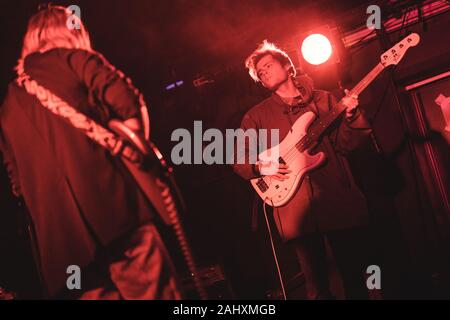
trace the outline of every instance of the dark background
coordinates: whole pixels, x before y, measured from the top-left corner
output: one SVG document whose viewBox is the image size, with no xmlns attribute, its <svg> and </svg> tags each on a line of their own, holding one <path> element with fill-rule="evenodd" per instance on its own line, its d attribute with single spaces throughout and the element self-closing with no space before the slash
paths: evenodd
<svg viewBox="0 0 450 320">
<path fill-rule="evenodd" d="M 364 25 L 367 17 L 366 8 L 373 1 L 295 1 L 291 0 L 265 1 L 211 1 L 201 0 L 133 1 L 60 1 L 62 5 L 77 4 L 81 9 L 81 17 L 90 32 L 94 48 L 103 53 L 108 60 L 133 79 L 134 84 L 143 92 L 150 107 L 152 138 L 169 160 L 173 144 L 170 140 L 171 132 L 177 128 L 193 129 L 193 120 L 203 120 L 203 128 L 237 128 L 244 112 L 269 94 L 251 81 L 243 67 L 244 58 L 265 38 L 289 49 L 297 47 L 294 36 L 328 24 L 337 26 L 341 34 Z M 405 85 L 448 70 L 450 65 L 450 43 L 444 30 L 448 30 L 450 20 L 448 12 L 390 35 L 379 35 L 373 40 L 341 52 L 342 63 L 311 75 L 317 87 L 331 90 L 338 96 L 343 94 L 336 82 L 349 89 L 379 61 L 379 55 L 409 31 L 418 32 L 422 38 L 421 46 L 411 50 L 393 73 L 385 72 L 360 96 L 360 101 L 375 130 L 374 139 L 350 157 L 352 170 L 370 205 L 374 244 L 374 263 L 382 266 L 384 298 L 433 297 L 448 296 L 448 225 L 450 214 L 427 187 L 433 180 L 423 172 L 427 161 L 421 160 L 419 147 L 428 142 L 440 148 L 442 172 L 449 169 L 445 162 L 448 145 L 437 142 L 439 135 L 420 135 L 415 125 L 416 120 L 411 112 L 412 101 L 404 90 Z M 221 265 L 225 271 L 229 287 L 213 289 L 222 294 L 238 298 L 263 298 L 278 290 L 278 282 L 262 214 L 258 215 L 259 225 L 253 231 L 251 213 L 253 193 L 248 184 L 233 173 L 228 166 L 182 165 L 174 168 L 189 209 L 184 218 L 195 254 L 201 266 Z M 3 167 L 0 176 L 0 285 L 17 291 L 23 297 L 37 297 L 38 286 L 28 245 L 23 211 L 11 195 Z M 2 1 L 0 5 L 0 102 L 6 93 L 7 84 L 14 78 L 13 67 L 19 55 L 27 20 L 42 1 Z M 302 283 L 297 262 L 288 248 L 278 246 L 284 276 L 292 297 L 302 297 Z M 420 1 L 379 1 L 384 16 L 401 15 L 401 9 Z M 193 81 L 203 76 L 215 82 L 195 88 Z M 167 92 L 165 86 L 181 79 L 185 84 Z M 442 86 L 450 96 L 448 83 Z"/>
</svg>

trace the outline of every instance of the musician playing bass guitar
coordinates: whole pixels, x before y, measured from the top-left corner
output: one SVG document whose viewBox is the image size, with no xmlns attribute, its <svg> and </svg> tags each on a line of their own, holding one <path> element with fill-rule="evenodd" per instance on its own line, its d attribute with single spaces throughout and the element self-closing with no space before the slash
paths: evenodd
<svg viewBox="0 0 450 320">
<path fill-rule="evenodd" d="M 347 108 L 342 117 L 321 137 L 311 153 L 323 152 L 325 156 L 323 163 L 315 169 L 307 172 L 295 193 L 287 203 L 273 208 L 274 220 L 281 238 L 286 242 L 294 246 L 306 281 L 307 299 L 333 299 L 329 284 L 325 246 L 325 238 L 332 249 L 344 287 L 347 299 L 363 299 L 368 297 L 364 275 L 368 265 L 365 260 L 366 228 L 368 224 L 368 212 L 365 199 L 356 186 L 344 156 L 359 146 L 371 134 L 371 127 L 358 107 L 357 97 L 348 95 L 342 100 Z M 279 139 L 283 140 L 288 135 L 297 119 L 307 112 L 312 112 L 319 120 L 337 105 L 337 101 L 329 92 L 313 89 L 312 80 L 305 75 L 297 76 L 293 63 L 286 53 L 271 43 L 264 41 L 245 61 L 251 77 L 272 92 L 271 96 L 249 110 L 244 116 L 241 123 L 241 129 L 267 129 L 267 133 L 274 129 L 279 129 Z M 260 177 L 275 163 L 261 161 L 254 163 L 233 164 L 233 168 L 239 175 L 248 180 Z M 274 181 L 282 181 L 289 178 L 292 173 L 288 159 L 275 164 L 277 167 L 270 177 Z M 243 153 L 247 159 L 250 152 L 254 152 L 248 142 Z"/>
</svg>

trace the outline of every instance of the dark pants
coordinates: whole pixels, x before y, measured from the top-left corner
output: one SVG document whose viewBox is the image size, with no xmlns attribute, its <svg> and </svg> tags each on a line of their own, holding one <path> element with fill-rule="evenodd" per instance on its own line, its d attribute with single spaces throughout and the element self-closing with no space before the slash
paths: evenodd
<svg viewBox="0 0 450 320">
<path fill-rule="evenodd" d="M 138 228 L 130 234 L 117 241 L 101 252 L 95 262 L 82 271 L 82 290 L 61 298 L 68 299 L 107 300 L 176 300 L 181 299 L 181 291 L 175 273 L 175 269 L 157 230 L 153 224 L 147 224 Z"/>
<path fill-rule="evenodd" d="M 328 270 L 327 256 L 325 246 L 325 239 L 327 239 L 330 246 L 344 287 L 346 299 L 368 299 L 368 290 L 366 284 L 366 270 L 369 265 L 369 258 L 371 251 L 369 244 L 367 229 L 353 229 L 351 230 L 345 230 L 329 232 L 325 234 L 316 234 L 308 235 L 298 238 L 293 243 L 306 281 L 307 299 L 333 299 L 330 289 Z"/>
</svg>

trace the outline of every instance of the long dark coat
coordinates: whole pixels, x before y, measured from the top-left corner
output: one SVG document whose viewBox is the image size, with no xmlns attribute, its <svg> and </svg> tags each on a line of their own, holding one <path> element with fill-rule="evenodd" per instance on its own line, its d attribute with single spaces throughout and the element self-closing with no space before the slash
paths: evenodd
<svg viewBox="0 0 450 320">
<path fill-rule="evenodd" d="M 94 260 L 98 250 L 131 231 L 143 222 L 151 220 L 152 212 L 145 198 L 136 187 L 119 160 L 112 157 L 109 153 L 63 119 L 44 108 L 37 99 L 13 82 L 10 86 L 0 112 L 2 151 L 14 187 L 23 197 L 31 215 L 35 230 L 43 279 L 51 296 L 66 286 L 66 270 L 69 265 L 85 266 Z M 82 112 L 106 126 L 108 120 L 112 118 L 126 119 L 139 116 L 139 102 L 137 91 L 126 78 L 98 54 L 80 50 L 55 49 L 42 53 L 31 54 L 25 59 L 24 70 L 30 77 Z"/>
</svg>

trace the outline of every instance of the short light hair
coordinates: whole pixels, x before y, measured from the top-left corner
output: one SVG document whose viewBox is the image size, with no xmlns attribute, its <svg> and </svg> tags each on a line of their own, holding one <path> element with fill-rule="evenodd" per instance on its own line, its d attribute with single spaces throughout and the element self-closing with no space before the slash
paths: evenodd
<svg viewBox="0 0 450 320">
<path fill-rule="evenodd" d="M 289 65 L 290 67 L 288 71 L 291 76 L 296 77 L 296 70 L 294 65 L 292 61 L 286 52 L 282 50 L 273 43 L 264 40 L 257 48 L 257 49 L 250 54 L 245 61 L 245 66 L 248 70 L 250 76 L 256 83 L 261 81 L 258 76 L 256 68 L 257 63 L 266 55 L 271 55 L 272 57 L 280 62 L 282 66 Z"/>
<path fill-rule="evenodd" d="M 30 18 L 25 36 L 24 37 L 21 55 L 22 60 L 28 55 L 35 52 L 44 52 L 54 48 L 85 49 L 83 50 L 92 51 L 90 38 L 87 30 L 81 20 L 67 8 L 50 4 L 40 7 L 39 11 Z M 77 24 L 77 28 L 70 29 L 67 24 L 69 18 L 74 20 Z"/>
</svg>

